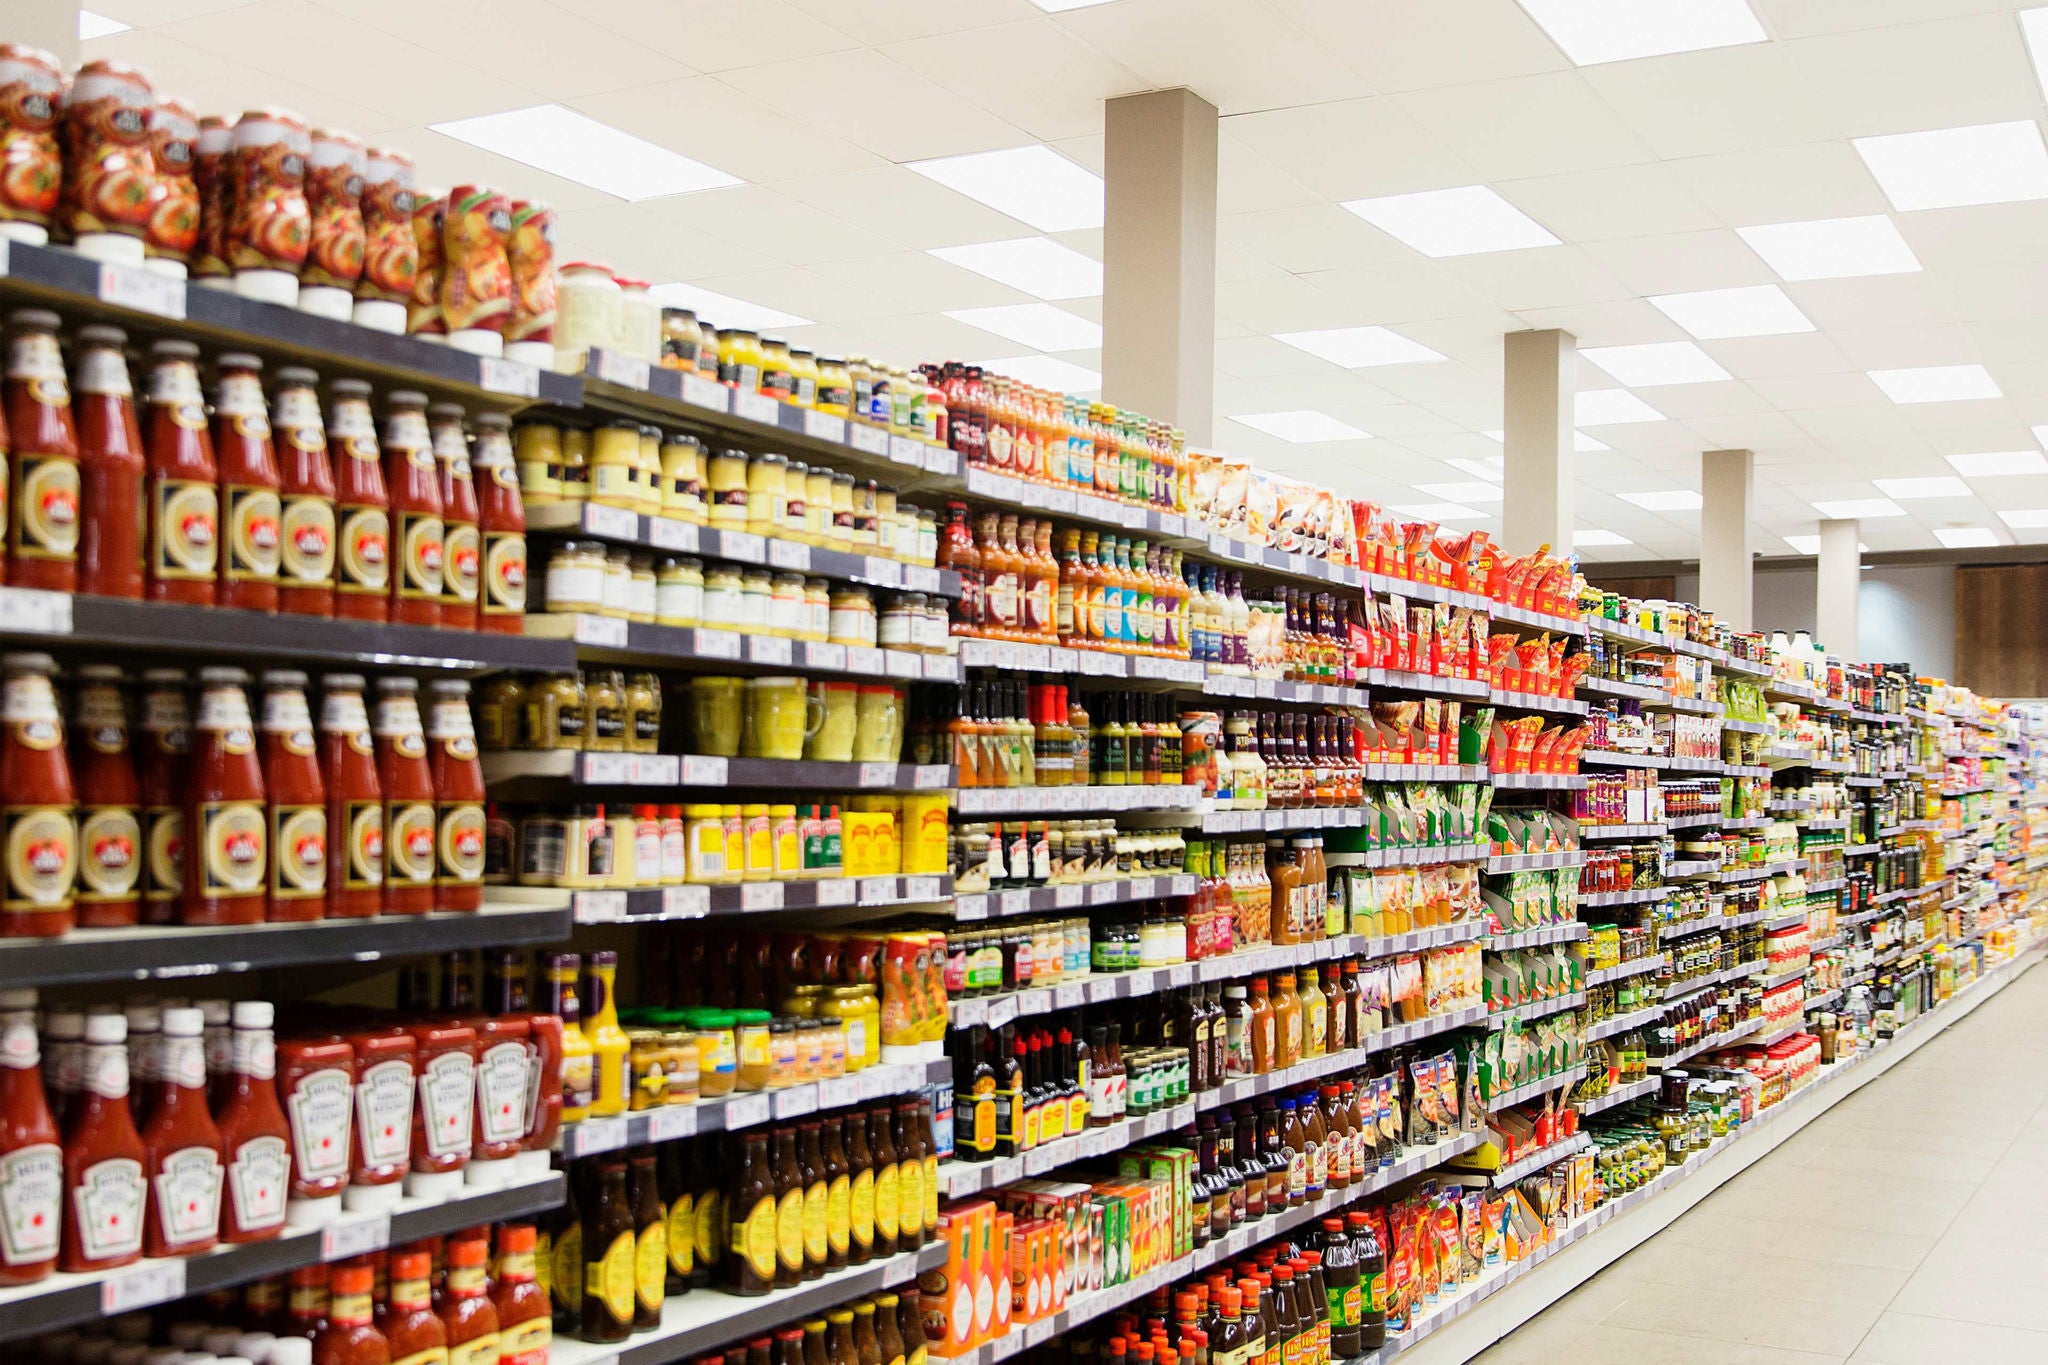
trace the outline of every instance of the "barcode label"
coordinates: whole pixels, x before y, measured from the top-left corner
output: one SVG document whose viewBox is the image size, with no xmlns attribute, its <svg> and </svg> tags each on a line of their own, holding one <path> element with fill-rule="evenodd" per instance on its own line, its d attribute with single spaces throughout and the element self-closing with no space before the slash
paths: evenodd
<svg viewBox="0 0 2048 1365">
<path fill-rule="evenodd" d="M 186 315 L 186 282 L 137 267 L 101 264 L 99 275 L 99 297 L 103 302 L 167 318 L 184 319 Z"/>
<path fill-rule="evenodd" d="M 539 389 L 538 369 L 531 365 L 498 357 L 480 357 L 480 385 L 484 391 L 528 398 L 537 398 Z"/>
</svg>

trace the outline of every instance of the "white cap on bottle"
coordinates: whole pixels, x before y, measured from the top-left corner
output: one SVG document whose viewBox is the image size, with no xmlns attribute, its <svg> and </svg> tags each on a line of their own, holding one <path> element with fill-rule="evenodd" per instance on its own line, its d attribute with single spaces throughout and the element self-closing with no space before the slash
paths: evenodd
<svg viewBox="0 0 2048 1365">
<path fill-rule="evenodd" d="M 232 1022 L 234 1027 L 246 1029 L 268 1029 L 274 1026 L 275 1010 L 272 1002 L 259 1000 L 237 1001 L 233 1007 Z"/>
<path fill-rule="evenodd" d="M 460 1170 L 444 1172 L 410 1172 L 405 1178 L 405 1192 L 407 1197 L 441 1202 L 461 1197 L 464 1185 L 464 1173 Z"/>
<path fill-rule="evenodd" d="M 342 1191 L 342 1200 L 345 1210 L 349 1212 L 379 1211 L 394 1208 L 404 1198 L 404 1186 L 398 1179 L 379 1184 L 351 1184 Z"/>
<path fill-rule="evenodd" d="M 276 1340 L 275 1334 L 265 1331 L 237 1333 L 233 1353 L 254 1362 L 264 1360 L 269 1344 Z"/>
<path fill-rule="evenodd" d="M 238 1330 L 230 1328 L 222 1329 L 217 1328 L 206 1332 L 200 1343 L 205 1350 L 217 1356 L 225 1356 L 237 1354 L 237 1342 L 242 1334 Z"/>
<path fill-rule="evenodd" d="M 165 1010 L 162 1015 L 162 1031 L 166 1037 L 198 1038 L 202 1035 L 204 1027 L 203 1011 L 195 1007 L 180 1007 Z"/>
<path fill-rule="evenodd" d="M 267 1348 L 265 1365 L 311 1365 L 312 1355 L 312 1343 L 308 1339 L 296 1337 L 280 1337 L 272 1342 Z"/>
<path fill-rule="evenodd" d="M 127 1020 L 122 1014 L 91 1014 L 86 1019 L 85 1038 L 88 1044 L 121 1044 L 127 1041 Z"/>
<path fill-rule="evenodd" d="M 335 1194 L 314 1198 L 293 1196 L 287 1202 L 287 1227 L 298 1230 L 327 1227 L 339 1220 L 343 1212 L 343 1201 L 339 1190 Z"/>
<path fill-rule="evenodd" d="M 32 988 L 0 991 L 0 1011 L 15 1012 L 33 1011 L 37 1005 L 37 992 Z"/>
</svg>

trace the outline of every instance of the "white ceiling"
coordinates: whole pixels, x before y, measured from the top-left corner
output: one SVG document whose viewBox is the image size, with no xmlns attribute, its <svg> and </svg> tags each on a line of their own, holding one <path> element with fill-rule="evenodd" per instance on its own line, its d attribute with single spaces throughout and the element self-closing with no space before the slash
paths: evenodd
<svg viewBox="0 0 2048 1365">
<path fill-rule="evenodd" d="M 1771 42 L 1576 68 L 1514 0 L 1119 0 L 1050 15 L 1028 0 L 197 0 L 89 0 L 135 30 L 84 43 L 85 54 L 131 60 L 209 111 L 277 104 L 415 155 L 427 185 L 482 179 L 559 206 L 564 259 L 594 256 L 656 281 L 682 280 L 817 321 L 788 335 L 819 350 L 899 360 L 1015 356 L 1023 348 L 943 313 L 1033 301 L 1032 296 L 931 256 L 929 249 L 1036 235 L 1031 227 L 902 167 L 904 161 L 1045 143 L 1099 173 L 1104 98 L 1184 84 L 1222 109 L 1215 444 L 1395 504 L 1441 502 L 1415 486 L 1471 480 L 1448 460 L 1497 457 L 1503 332 L 1562 326 L 1589 348 L 1690 340 L 1648 296 L 1780 283 L 1816 332 L 1698 343 L 1730 379 L 1635 390 L 1669 420 L 1592 428 L 1611 451 L 1580 456 L 1579 522 L 1633 540 L 1587 559 L 1695 556 L 1698 513 L 1653 513 L 1621 500 L 1621 493 L 1698 487 L 1701 449 L 1753 448 L 1761 550 L 1815 529 L 1814 501 L 1878 497 L 1870 479 L 1951 475 L 1944 455 L 2040 448 L 2030 428 L 2048 423 L 2048 201 L 1896 213 L 1850 142 L 1855 137 L 2044 118 L 2015 0 L 1749 0 Z M 740 177 L 745 185 L 631 204 L 443 137 L 425 125 L 555 101 Z M 1430 260 L 1339 207 L 1346 200 L 1484 184 L 1562 239 L 1557 246 Z M 1918 273 L 1784 283 L 1735 231 L 1756 224 L 1887 213 L 1925 269 Z M 1900 503 L 1908 515 L 1864 523 L 1872 550 L 1936 549 L 1935 527 L 1993 526 L 2003 540 L 2048 540 L 2048 530 L 2007 531 L 1996 510 L 2048 507 L 2048 475 L 1970 480 L 1970 495 Z M 1346 370 L 1272 338 L 1273 333 L 1381 325 L 1447 356 L 1447 362 Z M 2003 398 L 1895 405 L 1867 370 L 1983 364 Z M 1372 434 L 1365 440 L 1288 446 L 1227 416 L 1312 408 Z M 1099 229 L 1049 234 L 1099 260 Z M 1582 360 L 1582 388 L 1615 388 L 1615 378 Z M 1099 322 L 1099 297 L 1057 305 Z M 1099 370 L 1097 350 L 1052 353 Z"/>
</svg>

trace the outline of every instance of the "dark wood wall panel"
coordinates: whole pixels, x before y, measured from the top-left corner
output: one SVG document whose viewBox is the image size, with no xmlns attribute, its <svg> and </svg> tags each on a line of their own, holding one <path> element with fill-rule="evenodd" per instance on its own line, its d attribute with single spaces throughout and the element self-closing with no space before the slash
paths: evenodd
<svg viewBox="0 0 2048 1365">
<path fill-rule="evenodd" d="M 1955 679 L 1986 695 L 2009 697 L 2048 697 L 2048 564 L 2017 564 L 1957 567 L 1954 629 L 1955 633 Z"/>
<path fill-rule="evenodd" d="M 1676 576 L 1661 576 L 1620 578 L 1606 577 L 1590 571 L 1586 576 L 1589 583 L 1603 591 L 1609 591 L 1644 600 L 1671 601 L 1676 595 Z"/>
</svg>

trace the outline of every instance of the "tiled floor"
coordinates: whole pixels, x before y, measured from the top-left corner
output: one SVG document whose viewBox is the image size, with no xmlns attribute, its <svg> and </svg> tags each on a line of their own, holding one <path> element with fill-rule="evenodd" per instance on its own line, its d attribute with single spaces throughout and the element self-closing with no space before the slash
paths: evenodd
<svg viewBox="0 0 2048 1365">
<path fill-rule="evenodd" d="M 1652 1239 L 1474 1360 L 1480 1365 L 1837 1365 L 1845 1361 L 1884 1365 L 2048 1365 L 2048 1022 L 2048 969 L 2036 968 L 1821 1117 Z"/>
</svg>

